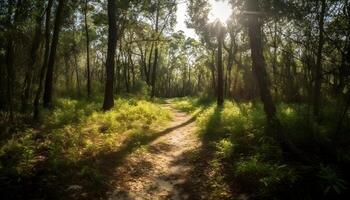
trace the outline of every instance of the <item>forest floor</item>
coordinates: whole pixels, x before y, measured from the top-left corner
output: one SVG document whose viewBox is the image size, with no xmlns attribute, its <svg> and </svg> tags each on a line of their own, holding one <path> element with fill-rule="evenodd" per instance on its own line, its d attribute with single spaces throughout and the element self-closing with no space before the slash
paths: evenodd
<svg viewBox="0 0 350 200">
<path fill-rule="evenodd" d="M 116 199 L 120 200 L 127 199 L 187 199 L 191 196 L 185 189 L 186 184 L 190 178 L 190 174 L 193 170 L 193 166 L 191 163 L 191 157 L 189 153 L 193 152 L 201 146 L 201 142 L 198 136 L 195 132 L 196 127 L 195 122 L 195 117 L 187 114 L 176 109 L 171 105 L 171 100 L 162 106 L 172 112 L 172 119 L 167 128 L 160 131 L 165 133 L 149 144 L 146 149 L 134 152 L 126 157 L 122 165 L 117 168 L 114 174 L 117 178 L 111 183 L 115 189 L 109 193 L 109 199 Z"/>
</svg>

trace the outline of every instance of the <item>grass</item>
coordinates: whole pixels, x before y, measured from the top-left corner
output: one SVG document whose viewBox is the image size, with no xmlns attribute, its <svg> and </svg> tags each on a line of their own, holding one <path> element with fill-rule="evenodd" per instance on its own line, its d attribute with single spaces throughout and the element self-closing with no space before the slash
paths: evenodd
<svg viewBox="0 0 350 200">
<path fill-rule="evenodd" d="M 33 190 L 30 195 L 49 198 L 55 196 L 57 187 L 63 187 L 58 191 L 63 192 L 62 196 L 70 185 L 84 185 L 87 191 L 97 185 L 102 188 L 104 180 L 108 180 L 109 175 L 106 171 L 104 166 L 100 166 L 99 162 L 106 162 L 106 166 L 116 167 L 118 161 L 128 153 L 146 144 L 157 136 L 159 127 L 164 126 L 170 118 L 170 114 L 168 110 L 162 108 L 159 103 L 133 98 L 119 98 L 115 100 L 115 107 L 107 112 L 101 112 L 100 98 L 92 100 L 61 98 L 54 103 L 54 109 L 44 111 L 41 117 L 41 121 L 35 125 L 28 125 L 10 138 L 1 141 L 0 154 L 0 173 L 2 192 L 12 198 L 28 198 L 22 193 L 15 193 L 19 190 Z M 97 194 L 100 190 L 90 190 Z M 44 190 L 47 194 L 41 194 Z M 90 181 L 84 183 L 85 179 Z M 109 158 L 114 155 L 114 159 Z"/>
<path fill-rule="evenodd" d="M 201 190 L 194 193 L 209 199 L 230 199 L 240 195 L 255 199 L 345 199 L 349 195 L 350 139 L 350 123 L 348 117 L 343 123 L 343 127 L 335 134 L 337 115 L 332 106 L 325 106 L 325 117 L 321 123 L 313 123 L 308 114 L 308 106 L 301 104 L 278 104 L 278 116 L 288 137 L 308 156 L 312 158 L 312 162 L 306 163 L 296 162 L 284 154 L 266 126 L 266 121 L 262 104 L 247 102 L 237 104 L 226 100 L 223 107 L 217 107 L 214 100 L 208 99 L 186 97 L 173 99 L 172 102 L 177 109 L 190 113 L 197 122 L 199 136 L 202 141 L 202 148 L 192 153 L 194 169 L 190 179 L 199 180 L 192 177 L 199 177 L 200 181 L 195 182 L 188 187 L 198 185 Z M 168 131 L 157 131 L 166 124 L 170 117 L 170 113 L 159 105 L 165 102 L 163 99 L 147 100 L 131 97 L 115 99 L 115 108 L 107 112 L 101 112 L 100 97 L 91 100 L 64 98 L 57 99 L 54 109 L 44 111 L 38 124 L 32 124 L 19 121 L 15 124 L 21 124 L 20 128 L 6 130 L 15 132 L 9 137 L 3 137 L 0 144 L 0 191 L 5 197 L 20 198 L 54 198 L 58 196 L 65 198 L 89 198 L 94 199 L 103 197 L 110 188 L 110 181 L 114 180 L 113 171 L 127 155 L 136 150 L 141 150 L 152 141 Z M 80 185 L 83 189 L 73 189 Z"/>
<path fill-rule="evenodd" d="M 322 123 L 314 125 L 308 115 L 308 109 L 306 105 L 300 104 L 278 104 L 278 116 L 289 138 L 310 157 L 314 160 L 307 164 L 289 160 L 288 156 L 284 155 L 278 144 L 269 133 L 262 105 L 258 103 L 253 104 L 249 102 L 237 104 L 226 100 L 223 107 L 218 108 L 214 101 L 203 103 L 197 98 L 183 98 L 174 100 L 178 108 L 190 113 L 199 109 L 203 111 L 197 116 L 198 132 L 203 142 L 203 156 L 196 161 L 203 159 L 209 160 L 206 167 L 219 178 L 208 178 L 207 185 L 229 185 L 230 193 L 242 194 L 253 199 L 336 199 L 345 199 L 348 194 L 349 175 L 347 167 L 350 163 L 348 159 L 350 149 L 336 143 L 349 141 L 350 137 L 346 136 L 345 132 L 350 132 L 350 122 L 345 123 L 338 136 L 334 135 L 337 120 L 334 109 L 330 106 L 324 108 L 327 113 Z M 227 193 L 227 189 L 223 190 L 207 187 L 218 195 L 211 199 L 226 199 L 219 193 Z"/>
</svg>

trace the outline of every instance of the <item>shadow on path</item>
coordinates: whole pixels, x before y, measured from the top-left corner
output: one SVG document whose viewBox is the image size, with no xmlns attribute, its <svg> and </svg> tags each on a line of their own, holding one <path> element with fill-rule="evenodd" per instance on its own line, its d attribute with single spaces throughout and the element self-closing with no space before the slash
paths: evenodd
<svg viewBox="0 0 350 200">
<path fill-rule="evenodd" d="M 185 187 L 186 193 L 190 194 L 189 199 L 193 200 L 202 199 L 232 199 L 233 192 L 226 178 L 229 172 L 226 172 L 226 168 L 218 163 L 216 152 L 216 148 L 215 144 L 227 136 L 220 125 L 221 125 L 221 120 L 222 107 L 216 107 L 213 113 L 209 118 L 208 122 L 205 127 L 201 130 L 201 136 L 202 145 L 200 149 L 194 154 L 196 154 L 195 158 L 191 161 L 194 167 L 188 176 L 190 177 L 183 185 L 183 189 Z"/>
<path fill-rule="evenodd" d="M 114 176 L 116 168 L 122 164 L 126 157 L 142 146 L 147 145 L 151 143 L 158 138 L 194 122 L 199 113 L 198 113 L 185 121 L 177 125 L 170 127 L 158 132 L 154 131 L 146 134 L 138 134 L 127 139 L 124 143 L 118 150 L 110 152 L 104 152 L 91 157 L 88 157 L 73 166 L 65 166 L 65 168 L 73 171 L 69 173 L 73 177 L 62 177 L 60 182 L 64 182 L 64 180 L 70 180 L 69 183 L 64 183 L 65 188 L 70 185 L 78 185 L 83 187 L 81 189 L 74 191 L 70 191 L 63 187 L 57 190 L 55 186 L 56 191 L 64 191 L 61 195 L 76 199 L 103 199 L 107 198 L 107 192 L 114 189 L 112 185 L 110 185 L 111 181 L 119 178 Z M 84 174 L 83 176 L 79 175 L 87 165 L 87 169 L 91 169 L 91 175 L 89 172 Z M 57 197 L 57 193 L 52 193 L 45 195 L 49 198 L 53 198 Z"/>
</svg>

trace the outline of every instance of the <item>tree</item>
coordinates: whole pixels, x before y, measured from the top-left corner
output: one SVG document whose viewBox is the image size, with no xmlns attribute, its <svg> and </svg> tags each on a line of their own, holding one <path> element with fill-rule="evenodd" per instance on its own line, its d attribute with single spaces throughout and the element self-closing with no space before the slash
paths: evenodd
<svg viewBox="0 0 350 200">
<path fill-rule="evenodd" d="M 88 0 L 85 0 L 84 13 L 85 30 L 86 42 L 86 56 L 87 74 L 87 96 L 90 97 L 91 95 L 91 79 L 90 74 L 91 76 L 90 69 L 90 44 L 89 31 L 87 18 L 88 10 Z"/>
<path fill-rule="evenodd" d="M 30 98 L 30 91 L 32 86 L 32 82 L 34 69 L 33 70 L 34 65 L 37 61 L 38 57 L 38 52 L 40 45 L 41 41 L 42 27 L 42 22 L 44 17 L 45 11 L 45 9 L 43 9 L 44 5 L 44 1 L 39 1 L 36 6 L 37 12 L 35 18 L 36 23 L 35 28 L 34 35 L 29 54 L 29 63 L 28 63 L 25 75 L 24 84 L 23 82 L 24 87 L 21 100 L 22 102 L 22 111 L 26 111 L 28 106 L 28 102 Z"/>
<path fill-rule="evenodd" d="M 217 80 L 218 78 L 217 84 L 218 82 L 217 99 L 217 104 L 218 106 L 222 106 L 224 102 L 224 93 L 223 74 L 223 70 L 222 53 L 223 43 L 224 41 L 225 29 L 219 20 L 216 25 L 217 29 L 217 39 L 218 43 L 217 60 L 217 67 L 218 73 Z"/>
<path fill-rule="evenodd" d="M 263 53 L 263 48 L 261 31 L 261 21 L 259 21 L 258 15 L 255 13 L 259 13 L 259 5 L 257 0 L 247 0 L 248 26 L 248 33 L 250 44 L 252 65 L 253 71 L 256 79 L 257 79 L 259 87 L 261 100 L 264 106 L 264 110 L 267 118 L 268 125 L 270 126 L 270 130 L 272 131 L 279 141 L 284 149 L 288 150 L 297 155 L 300 155 L 300 151 L 294 145 L 287 137 L 284 133 L 280 122 L 276 114 L 276 107 L 273 101 L 271 93 L 269 86 L 269 78 L 266 71 L 266 66 L 265 59 Z"/>
<path fill-rule="evenodd" d="M 47 66 L 50 48 L 50 24 L 51 12 L 52 8 L 53 0 L 48 0 L 48 3 L 46 8 L 45 23 L 45 34 L 44 32 L 45 38 L 45 42 L 44 59 L 43 63 L 40 69 L 39 80 L 38 87 L 35 96 L 33 104 L 33 117 L 34 119 L 38 119 L 39 115 L 39 104 L 42 91 L 43 87 L 43 81 L 45 77 L 45 74 Z"/>
<path fill-rule="evenodd" d="M 55 60 L 58 43 L 59 35 L 63 18 L 62 16 L 63 14 L 65 0 L 59 0 L 57 9 L 56 13 L 54 26 L 53 35 L 50 52 L 48 62 L 46 76 L 45 84 L 44 95 L 43 101 L 44 107 L 48 108 L 52 106 L 52 102 L 53 84 L 53 76 Z"/>
<path fill-rule="evenodd" d="M 106 77 L 105 90 L 104 95 L 103 110 L 106 111 L 110 109 L 114 106 L 113 88 L 114 82 L 114 69 L 115 61 L 114 59 L 116 50 L 117 40 L 117 35 L 116 8 L 116 4 L 115 0 L 108 0 L 108 46 L 106 62 Z"/>
<path fill-rule="evenodd" d="M 319 120 L 320 114 L 320 106 L 321 92 L 322 72 L 322 56 L 324 40 L 324 19 L 326 7 L 326 0 L 320 0 L 321 2 L 321 8 L 318 25 L 319 30 L 317 56 L 315 72 L 315 79 L 313 95 L 313 113 L 317 120 Z"/>
</svg>

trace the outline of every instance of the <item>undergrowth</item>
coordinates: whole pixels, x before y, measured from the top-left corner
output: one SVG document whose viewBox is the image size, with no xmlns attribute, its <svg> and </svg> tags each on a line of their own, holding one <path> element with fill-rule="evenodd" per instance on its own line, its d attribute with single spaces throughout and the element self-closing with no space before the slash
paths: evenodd
<svg viewBox="0 0 350 200">
<path fill-rule="evenodd" d="M 55 188 L 60 184 L 64 192 L 70 184 L 82 184 L 78 180 L 90 180 L 92 185 L 101 183 L 105 179 L 103 169 L 92 163 L 103 160 L 105 155 L 114 153 L 120 157 L 123 152 L 116 152 L 122 148 L 126 149 L 124 152 L 131 151 L 156 136 L 157 128 L 165 124 L 171 116 L 168 110 L 161 108 L 158 103 L 134 98 L 119 98 L 115 100 L 115 107 L 107 112 L 102 112 L 99 99 L 93 100 L 61 98 L 55 102 L 52 110 L 44 110 L 39 123 L 28 125 L 22 130 L 14 134 L 10 138 L 1 141 L 0 152 L 0 173 L 2 192 L 7 192 L 13 194 L 3 194 L 17 198 L 23 198 L 24 193 L 16 193 L 17 189 L 22 191 L 22 187 L 40 190 L 43 186 Z M 34 182 L 40 185 L 30 186 L 38 177 L 43 178 L 39 181 Z"/>
<path fill-rule="evenodd" d="M 334 110 L 330 107 L 324 108 L 328 113 L 320 124 L 315 125 L 309 117 L 307 105 L 287 104 L 279 104 L 277 109 L 279 118 L 288 137 L 306 154 L 313 159 L 310 163 L 297 162 L 282 152 L 280 147 L 267 127 L 263 107 L 260 103 L 253 103 L 249 102 L 237 104 L 226 100 L 223 107 L 217 107 L 215 101 L 203 104 L 199 98 L 181 98 L 174 101 L 178 108 L 190 113 L 198 109 L 202 110 L 197 118 L 198 132 L 203 141 L 203 148 L 208 149 L 204 159 L 210 159 L 209 168 L 225 182 L 220 183 L 230 185 L 234 193 L 238 191 L 244 196 L 255 199 L 345 199 L 348 194 L 349 182 L 349 176 L 347 167 L 350 163 L 349 157 L 350 153 L 349 145 L 350 137 L 345 133 L 350 131 L 350 122 L 346 122 L 337 136 L 333 135 L 337 121 Z M 212 179 L 211 185 L 216 184 L 218 178 Z M 348 144 L 347 147 L 334 144 L 338 143 Z M 218 189 L 209 188 L 214 191 Z"/>
</svg>

